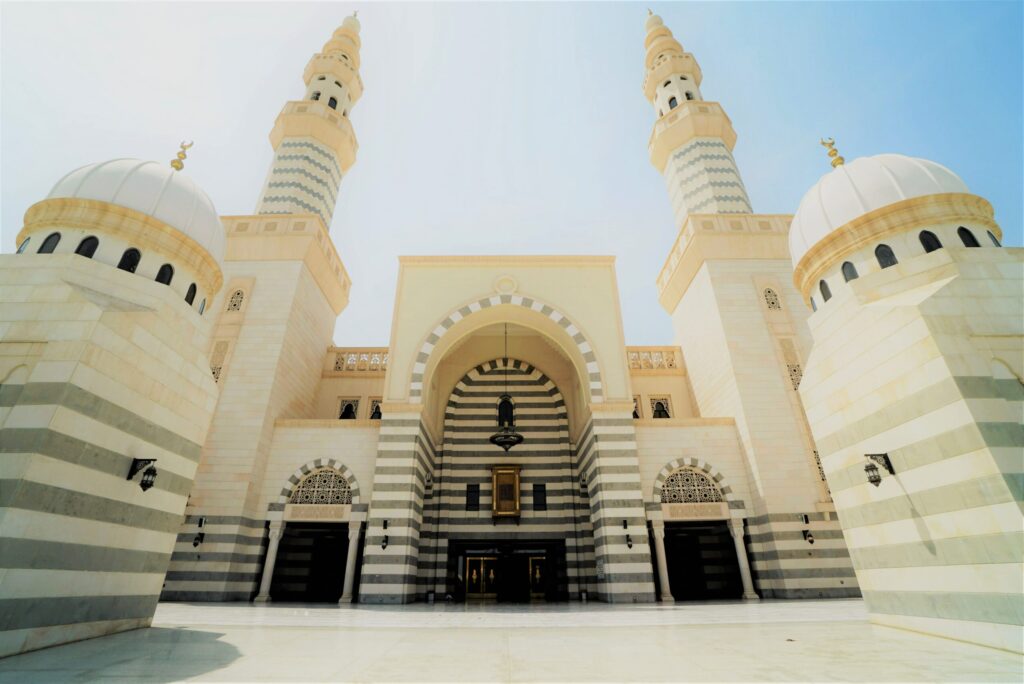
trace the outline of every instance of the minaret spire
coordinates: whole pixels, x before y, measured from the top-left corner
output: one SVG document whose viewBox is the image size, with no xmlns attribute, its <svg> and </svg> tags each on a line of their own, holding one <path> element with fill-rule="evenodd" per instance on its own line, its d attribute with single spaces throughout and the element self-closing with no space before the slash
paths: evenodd
<svg viewBox="0 0 1024 684">
<path fill-rule="evenodd" d="M 303 100 L 287 102 L 278 117 L 269 137 L 276 153 L 256 207 L 256 214 L 285 214 L 308 213 L 317 214 L 329 229 L 342 177 L 355 162 L 358 143 L 348 115 L 362 94 L 363 86 L 359 73 L 360 23 L 354 14 L 344 19 L 320 52 L 313 55 L 302 74 L 306 90 Z"/>
<path fill-rule="evenodd" d="M 684 50 L 660 17 L 650 12 L 646 21 L 644 94 L 653 106 L 657 116 L 649 147 L 652 164 L 665 177 L 678 225 L 682 226 L 689 214 L 752 213 L 751 205 L 732 153 L 736 138 L 731 122 L 719 103 L 704 101 L 700 91 L 702 73 L 694 56 Z"/>
</svg>

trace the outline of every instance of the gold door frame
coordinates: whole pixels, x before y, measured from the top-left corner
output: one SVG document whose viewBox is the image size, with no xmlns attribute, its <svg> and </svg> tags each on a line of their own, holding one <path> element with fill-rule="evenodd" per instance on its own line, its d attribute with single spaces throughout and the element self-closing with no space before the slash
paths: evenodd
<svg viewBox="0 0 1024 684">
<path fill-rule="evenodd" d="M 463 580 L 465 596 L 468 598 L 495 598 L 498 594 L 493 591 L 486 591 L 491 588 L 487 584 L 488 580 L 483 573 L 485 561 L 490 561 L 496 565 L 498 559 L 497 556 L 467 555 L 465 559 L 465 572 Z M 470 579 L 471 563 L 479 563 L 481 572 L 480 586 L 482 590 L 481 592 L 470 592 Z M 492 565 L 492 572 L 495 570 Z"/>
</svg>

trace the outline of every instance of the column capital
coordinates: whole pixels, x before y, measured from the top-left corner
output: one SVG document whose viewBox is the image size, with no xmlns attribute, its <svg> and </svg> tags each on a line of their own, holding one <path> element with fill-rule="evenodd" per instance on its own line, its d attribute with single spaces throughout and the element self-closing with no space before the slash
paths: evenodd
<svg viewBox="0 0 1024 684">
<path fill-rule="evenodd" d="M 284 524 L 283 521 L 270 521 L 269 529 L 268 534 L 271 539 L 280 539 L 283 533 Z"/>
<path fill-rule="evenodd" d="M 744 527 L 744 519 L 740 518 L 729 518 L 728 523 L 732 534 L 742 536 Z"/>
<path fill-rule="evenodd" d="M 656 538 L 661 539 L 665 539 L 665 526 L 663 521 L 651 521 L 652 526 L 652 530 Z"/>
</svg>

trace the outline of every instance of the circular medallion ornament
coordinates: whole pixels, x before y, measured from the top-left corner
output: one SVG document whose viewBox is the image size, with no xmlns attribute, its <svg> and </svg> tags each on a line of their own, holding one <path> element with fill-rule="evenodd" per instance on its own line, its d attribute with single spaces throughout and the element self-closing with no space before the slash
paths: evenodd
<svg viewBox="0 0 1024 684">
<path fill-rule="evenodd" d="M 494 287 L 496 291 L 502 294 L 510 294 L 515 292 L 518 287 L 517 281 L 512 277 L 508 275 L 504 275 L 495 280 Z"/>
</svg>

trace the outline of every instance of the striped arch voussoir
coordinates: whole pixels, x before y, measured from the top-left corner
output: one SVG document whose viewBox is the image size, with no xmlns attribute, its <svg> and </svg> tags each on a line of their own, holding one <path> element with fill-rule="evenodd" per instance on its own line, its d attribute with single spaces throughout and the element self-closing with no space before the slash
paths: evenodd
<svg viewBox="0 0 1024 684">
<path fill-rule="evenodd" d="M 536 373 L 540 376 L 538 380 L 541 385 L 555 399 L 565 401 L 560 391 L 548 375 L 528 362 L 511 358 L 507 358 L 507 366 L 506 359 L 500 358 L 476 366 L 464 375 L 454 387 L 462 391 L 468 389 L 467 381 L 471 379 L 471 375 L 474 371 L 481 375 L 493 370 L 508 368 L 522 371 L 528 374 Z M 562 414 L 565 410 L 563 405 Z"/>
<path fill-rule="evenodd" d="M 594 403 L 602 403 L 604 396 L 603 383 L 599 366 L 593 348 L 580 329 L 563 313 L 548 305 L 529 297 L 513 294 L 501 294 L 483 298 L 452 311 L 441 321 L 426 338 L 420 348 L 411 373 L 409 395 L 411 403 L 417 404 L 422 403 L 424 373 L 430 356 L 439 341 L 457 322 L 485 308 L 507 304 L 521 306 L 548 317 L 565 330 L 577 347 L 585 362 L 589 379 L 589 388 L 591 399 Z"/>
<path fill-rule="evenodd" d="M 662 487 L 666 479 L 677 470 L 684 468 L 690 468 L 706 474 L 716 483 L 725 501 L 730 504 L 730 508 L 736 507 L 733 502 L 743 502 L 735 496 L 731 487 L 725 480 L 723 475 L 707 462 L 696 458 L 679 458 L 671 461 L 664 466 L 655 479 L 653 491 L 655 501 L 660 501 Z"/>
<path fill-rule="evenodd" d="M 287 504 L 295 488 L 304 477 L 321 468 L 328 467 L 338 471 L 347 482 L 351 490 L 352 500 L 353 505 L 359 504 L 359 489 L 357 481 L 354 475 L 345 465 L 334 459 L 317 459 L 301 466 L 290 476 L 275 502 L 270 504 L 269 510 L 274 511 L 284 510 L 284 505 Z"/>
</svg>

